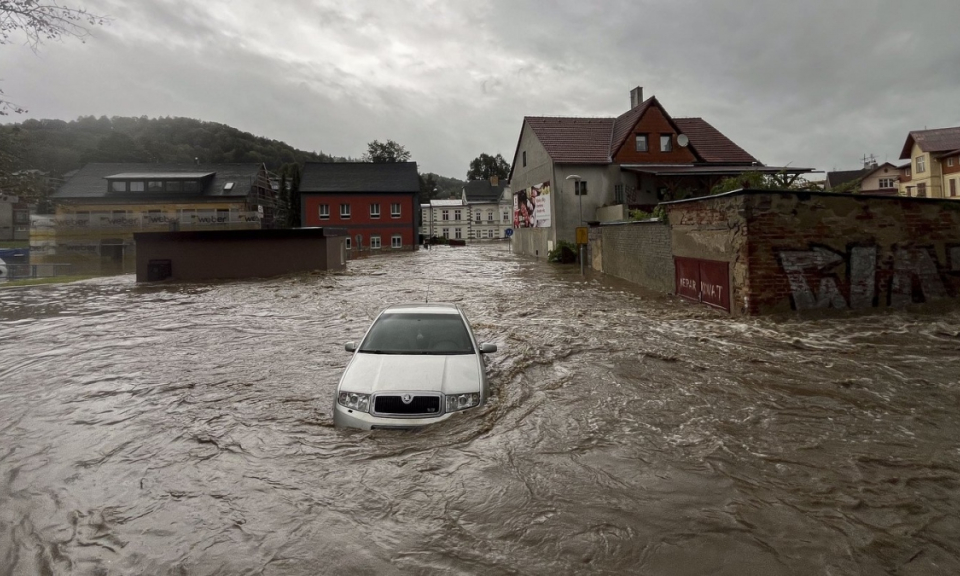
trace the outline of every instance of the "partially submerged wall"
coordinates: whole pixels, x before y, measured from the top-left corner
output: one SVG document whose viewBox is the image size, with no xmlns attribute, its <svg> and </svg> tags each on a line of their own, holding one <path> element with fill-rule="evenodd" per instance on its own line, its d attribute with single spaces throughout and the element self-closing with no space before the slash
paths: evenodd
<svg viewBox="0 0 960 576">
<path fill-rule="evenodd" d="M 960 297 L 960 201 L 837 194 L 833 193 L 753 192 L 743 196 L 748 204 L 750 288 L 748 310 L 751 314 L 814 309 L 857 309 L 893 307 Z"/>
<path fill-rule="evenodd" d="M 724 279 L 724 286 L 712 286 L 713 290 L 726 292 L 724 299 L 729 301 L 730 311 L 735 314 L 746 313 L 745 303 L 749 301 L 746 213 L 743 196 L 733 195 L 724 195 L 664 204 L 671 230 L 672 255 L 676 257 L 727 264 L 728 277 Z"/>
<path fill-rule="evenodd" d="M 262 277 L 317 270 L 343 270 L 346 264 L 345 229 L 331 228 L 302 228 L 300 229 L 135 233 L 137 282 L 165 279 L 184 281 Z"/>
<path fill-rule="evenodd" d="M 659 221 L 641 221 L 615 224 L 603 224 L 591 229 L 591 241 L 590 250 L 592 267 L 596 270 L 630 281 L 652 290 L 671 293 L 675 291 L 674 280 L 674 267 L 671 246 L 671 235 L 669 225 Z"/>
</svg>

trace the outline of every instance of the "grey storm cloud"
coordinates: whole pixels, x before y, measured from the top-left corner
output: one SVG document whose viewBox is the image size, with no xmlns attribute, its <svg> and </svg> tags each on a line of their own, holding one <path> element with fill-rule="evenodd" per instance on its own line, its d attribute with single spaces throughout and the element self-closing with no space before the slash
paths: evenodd
<svg viewBox="0 0 960 576">
<path fill-rule="evenodd" d="M 72 39 L 43 45 L 38 54 L 15 42 L 0 47 L 0 85 L 9 99 L 29 109 L 29 113 L 4 119 L 49 118 L 73 119 L 81 115 L 184 116 L 219 122 L 305 149 L 359 157 L 369 141 L 391 139 L 405 145 L 423 170 L 463 178 L 471 159 L 482 153 L 500 153 L 511 159 L 524 115 L 616 116 L 628 108 L 628 90 L 637 85 L 658 98 L 672 116 L 702 116 L 766 164 L 814 167 L 823 170 L 856 168 L 864 153 L 895 162 L 908 130 L 960 125 L 960 36 L 954 31 L 960 16 L 957 0 L 927 0 L 921 4 L 862 0 L 793 2 L 660 0 L 571 1 L 490 0 L 465 3 L 436 0 L 377 2 L 372 0 L 291 2 L 152 0 L 90 0 L 84 7 L 113 19 L 83 43 Z"/>
</svg>

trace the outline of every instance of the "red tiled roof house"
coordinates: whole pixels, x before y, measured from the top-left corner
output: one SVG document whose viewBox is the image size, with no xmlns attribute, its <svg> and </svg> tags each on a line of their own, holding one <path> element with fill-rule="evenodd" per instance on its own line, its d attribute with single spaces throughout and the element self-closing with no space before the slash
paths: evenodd
<svg viewBox="0 0 960 576">
<path fill-rule="evenodd" d="M 530 255 L 544 255 L 560 240 L 575 241 L 575 228 L 596 219 L 600 207 L 619 205 L 621 215 L 625 208 L 651 208 L 661 201 L 704 195 L 721 179 L 748 171 L 802 173 L 810 169 L 765 166 L 702 118 L 672 118 L 654 96 L 643 100 L 641 87 L 631 90 L 631 109 L 616 118 L 524 117 L 509 179 L 514 196 L 514 251 Z"/>
</svg>

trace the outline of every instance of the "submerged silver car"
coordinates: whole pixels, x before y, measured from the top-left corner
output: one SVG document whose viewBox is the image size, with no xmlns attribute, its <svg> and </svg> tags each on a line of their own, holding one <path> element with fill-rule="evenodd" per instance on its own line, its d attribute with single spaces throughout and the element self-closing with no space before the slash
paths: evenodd
<svg viewBox="0 0 960 576">
<path fill-rule="evenodd" d="M 339 382 L 334 407 L 334 421 L 337 426 L 366 429 L 419 427 L 442 421 L 461 411 L 482 406 L 488 397 L 488 387 L 482 355 L 497 351 L 496 344 L 478 344 L 462 309 L 454 304 L 411 304 L 391 306 L 381 311 L 358 346 L 353 342 L 346 343 L 345 350 L 354 353 Z"/>
</svg>

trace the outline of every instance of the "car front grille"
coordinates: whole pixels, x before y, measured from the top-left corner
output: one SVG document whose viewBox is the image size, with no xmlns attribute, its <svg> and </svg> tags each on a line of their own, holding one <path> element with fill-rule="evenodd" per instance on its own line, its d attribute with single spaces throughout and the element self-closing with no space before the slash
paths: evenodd
<svg viewBox="0 0 960 576">
<path fill-rule="evenodd" d="M 418 415 L 435 416 L 440 414 L 441 400 L 440 396 L 435 396 L 414 395 L 411 401 L 407 405 L 403 402 L 400 395 L 377 395 L 374 401 L 374 412 L 380 414 L 409 416 L 414 415 Z"/>
</svg>

